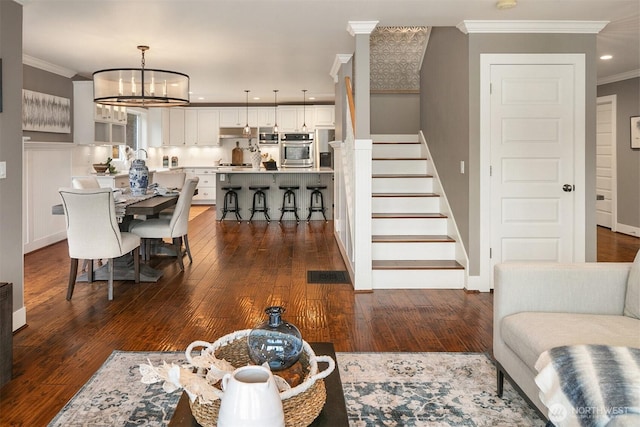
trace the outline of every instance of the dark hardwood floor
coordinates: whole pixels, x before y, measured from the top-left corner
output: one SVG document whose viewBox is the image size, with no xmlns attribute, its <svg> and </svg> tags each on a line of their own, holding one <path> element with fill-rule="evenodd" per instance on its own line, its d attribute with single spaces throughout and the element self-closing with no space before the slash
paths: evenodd
<svg viewBox="0 0 640 427">
<path fill-rule="evenodd" d="M 306 270 L 345 270 L 344 265 L 333 236 L 332 224 L 317 221 L 309 224 L 255 222 L 251 223 L 215 222 L 215 211 L 212 207 L 190 221 L 189 235 L 194 261 L 182 273 L 172 259 L 154 259 L 151 264 L 164 270 L 164 276 L 156 283 L 115 282 L 114 301 L 108 302 L 105 282 L 77 284 L 72 302 L 65 301 L 69 262 L 66 242 L 58 243 L 25 256 L 25 297 L 28 326 L 14 334 L 14 379 L 0 390 L 0 425 L 45 426 L 114 350 L 183 350 L 194 340 L 210 341 L 238 329 L 250 328 L 264 320 L 263 309 L 270 305 L 286 306 L 285 319 L 297 325 L 306 341 L 332 341 L 338 352 L 369 351 L 427 351 L 492 352 L 492 293 L 468 293 L 461 290 L 410 290 L 355 293 L 349 284 L 306 284 Z M 640 239 L 598 230 L 599 261 L 630 261 L 640 246 Z"/>
</svg>

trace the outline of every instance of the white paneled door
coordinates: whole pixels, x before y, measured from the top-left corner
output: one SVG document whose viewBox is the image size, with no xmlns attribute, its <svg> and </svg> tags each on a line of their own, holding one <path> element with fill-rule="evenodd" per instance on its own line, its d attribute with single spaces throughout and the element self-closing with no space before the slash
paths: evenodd
<svg viewBox="0 0 640 427">
<path fill-rule="evenodd" d="M 569 64 L 493 64 L 491 68 L 491 120 L 490 124 L 491 200 L 491 252 L 492 264 L 515 261 L 569 262 L 574 260 L 575 174 L 575 106 L 574 66 Z"/>
<path fill-rule="evenodd" d="M 596 207 L 596 221 L 598 225 L 609 228 L 616 232 L 615 227 L 616 221 L 614 212 L 616 200 L 616 159 L 615 144 L 612 142 L 616 140 L 616 128 L 615 123 L 616 111 L 616 95 L 599 97 L 597 101 L 597 118 L 596 163 L 596 192 L 597 196 Z"/>
</svg>

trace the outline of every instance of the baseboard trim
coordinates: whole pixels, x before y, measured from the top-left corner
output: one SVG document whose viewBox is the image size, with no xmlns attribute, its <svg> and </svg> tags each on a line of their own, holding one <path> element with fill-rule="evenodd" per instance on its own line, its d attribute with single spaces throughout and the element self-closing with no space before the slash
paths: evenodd
<svg viewBox="0 0 640 427">
<path fill-rule="evenodd" d="M 12 328 L 12 332 L 14 332 L 23 327 L 26 325 L 26 307 L 21 307 L 21 308 L 13 312 L 12 319 L 13 326 Z"/>
<path fill-rule="evenodd" d="M 640 227 L 636 227 L 624 224 L 618 223 L 616 225 L 616 232 L 629 235 L 635 237 L 640 237 Z"/>
</svg>

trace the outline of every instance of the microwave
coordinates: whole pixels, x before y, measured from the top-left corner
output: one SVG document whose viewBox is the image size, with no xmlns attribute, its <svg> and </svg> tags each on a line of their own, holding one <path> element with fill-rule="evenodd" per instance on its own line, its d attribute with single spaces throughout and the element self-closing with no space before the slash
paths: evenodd
<svg viewBox="0 0 640 427">
<path fill-rule="evenodd" d="M 264 132 L 266 133 L 259 133 L 258 137 L 260 138 L 258 140 L 259 144 L 278 144 L 279 142 L 279 135 L 276 133 L 268 133 Z"/>
</svg>

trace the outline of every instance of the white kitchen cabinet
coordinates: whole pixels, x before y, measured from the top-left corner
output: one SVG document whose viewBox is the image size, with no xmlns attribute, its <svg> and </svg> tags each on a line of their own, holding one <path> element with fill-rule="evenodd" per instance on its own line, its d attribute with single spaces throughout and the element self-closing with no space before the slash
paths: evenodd
<svg viewBox="0 0 640 427">
<path fill-rule="evenodd" d="M 257 126 L 258 122 L 258 114 L 256 108 L 250 108 L 248 112 L 248 122 L 247 119 L 247 111 L 246 107 L 228 107 L 219 109 L 219 127 L 242 127 L 248 124 L 253 127 Z"/>
<path fill-rule="evenodd" d="M 169 108 L 150 108 L 148 111 L 148 124 L 149 146 L 153 147 L 170 146 L 170 112 Z"/>
<path fill-rule="evenodd" d="M 276 117 L 275 108 L 267 107 L 257 109 L 257 126 L 273 127 L 276 123 Z"/>
<path fill-rule="evenodd" d="M 197 114 L 197 134 L 196 145 L 202 146 L 203 145 L 219 145 L 219 111 L 216 109 L 198 109 Z"/>
<path fill-rule="evenodd" d="M 78 144 L 107 144 L 114 145 L 126 143 L 126 107 L 113 107 L 93 103 L 93 81 L 73 81 L 74 95 L 73 103 L 74 119 L 74 142 Z"/>
<path fill-rule="evenodd" d="M 169 109 L 169 145 L 174 146 L 181 146 L 185 145 L 185 113 L 184 109 L 174 107 Z"/>
<path fill-rule="evenodd" d="M 314 107 L 315 113 L 314 127 L 328 127 L 332 128 L 335 127 L 335 109 L 333 105 L 320 105 Z"/>
<path fill-rule="evenodd" d="M 281 132 L 302 132 L 303 124 L 306 124 L 308 131 L 312 131 L 314 127 L 312 107 L 294 106 L 287 106 L 283 107 L 278 107 L 278 125 Z"/>
<path fill-rule="evenodd" d="M 198 112 L 196 109 L 188 108 L 184 110 L 184 141 L 185 145 L 197 145 L 198 139 Z"/>
<path fill-rule="evenodd" d="M 194 196 L 192 204 L 215 204 L 216 200 L 216 175 L 217 169 L 213 168 L 183 168 L 183 170 L 186 174 L 186 178 L 199 177 L 198 187 L 197 185 L 198 194 Z"/>
</svg>

